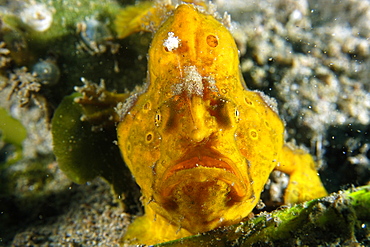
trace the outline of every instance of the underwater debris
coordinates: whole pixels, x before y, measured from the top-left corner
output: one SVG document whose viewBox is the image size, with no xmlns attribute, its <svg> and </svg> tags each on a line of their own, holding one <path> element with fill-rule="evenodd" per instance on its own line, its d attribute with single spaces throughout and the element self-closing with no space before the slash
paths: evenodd
<svg viewBox="0 0 370 247">
<path fill-rule="evenodd" d="M 33 30 L 40 32 L 43 32 L 49 29 L 52 24 L 53 20 L 53 15 L 49 8 L 48 10 L 47 5 L 36 3 L 32 4 L 30 4 L 25 6 L 20 12 L 20 17 L 23 23 L 29 27 Z"/>
<path fill-rule="evenodd" d="M 289 182 L 289 175 L 276 170 L 271 173 L 267 182 L 261 195 L 261 198 L 268 209 L 273 209 L 284 204 L 284 194 L 286 189 Z M 257 207 L 258 211 L 261 211 L 258 209 Z M 266 208 L 263 209 L 266 210 Z"/>
<path fill-rule="evenodd" d="M 48 60 L 42 60 L 35 64 L 32 68 L 32 75 L 35 75 L 38 80 L 41 84 L 46 85 L 53 86 L 57 84 L 59 80 L 60 76 L 60 70 L 56 63 L 50 59 L 46 59 Z"/>
<path fill-rule="evenodd" d="M 6 48 L 6 43 L 4 42 L 0 42 L 0 69 L 5 67 L 10 63 L 11 59 L 9 56 L 10 54 L 10 50 Z"/>
<path fill-rule="evenodd" d="M 28 44 L 24 36 L 19 30 L 13 29 L 13 28 L 9 26 L 4 24 L 5 25 L 2 25 L 0 30 L 2 39 L 4 44 L 2 48 L 6 48 L 9 52 L 9 56 L 16 64 L 21 65 L 25 64 L 31 57 L 29 54 L 29 49 Z M 7 53 L 7 51 L 3 50 L 3 52 Z"/>
<path fill-rule="evenodd" d="M 40 90 L 41 89 L 41 85 L 38 78 L 37 79 L 36 74 L 31 74 L 33 73 L 27 72 L 27 67 L 22 67 L 14 70 L 14 73 L 9 74 L 9 79 L 8 83 L 11 84 L 12 89 L 11 90 L 9 97 L 8 95 L 9 100 L 11 96 L 16 93 L 17 98 L 18 97 L 20 105 L 23 106 L 27 105 L 30 101 L 31 97 L 32 98 L 36 99 L 35 102 L 37 103 L 37 94 Z"/>
<path fill-rule="evenodd" d="M 77 24 L 77 32 L 80 36 L 81 40 L 78 45 L 78 49 L 80 47 L 84 50 L 89 52 L 91 55 L 100 54 L 106 52 L 110 47 L 110 53 L 115 54 L 119 48 L 119 44 L 117 44 L 112 41 L 113 37 L 110 31 L 107 26 L 107 24 L 102 22 L 98 20 L 93 17 L 90 17 L 81 22 Z"/>
<path fill-rule="evenodd" d="M 101 80 L 99 85 L 96 84 L 89 81 L 84 78 L 80 78 L 84 85 L 80 87 L 75 86 L 75 91 L 80 93 L 81 97 L 74 98 L 74 102 L 83 105 L 83 113 L 80 119 L 82 121 L 88 121 L 92 126 L 92 131 L 95 132 L 100 131 L 105 128 L 109 126 L 114 126 L 115 122 L 119 122 L 119 117 L 114 108 L 117 104 L 117 102 L 125 101 L 128 96 L 128 93 L 118 94 L 113 92 L 109 92 L 105 87 L 105 81 Z"/>
</svg>

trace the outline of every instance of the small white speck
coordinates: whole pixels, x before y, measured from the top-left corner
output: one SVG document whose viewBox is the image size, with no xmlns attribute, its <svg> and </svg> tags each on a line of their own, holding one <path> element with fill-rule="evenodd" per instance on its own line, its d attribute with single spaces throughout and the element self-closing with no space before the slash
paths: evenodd
<svg viewBox="0 0 370 247">
<path fill-rule="evenodd" d="M 172 32 L 168 32 L 168 38 L 164 40 L 163 46 L 169 51 L 171 52 L 172 50 L 177 49 L 180 45 L 180 41 L 181 41 L 178 37 L 174 36 L 174 33 Z"/>
<path fill-rule="evenodd" d="M 293 21 L 298 21 L 302 19 L 303 15 L 298 9 L 297 9 L 293 11 L 290 16 L 290 20 Z"/>
</svg>

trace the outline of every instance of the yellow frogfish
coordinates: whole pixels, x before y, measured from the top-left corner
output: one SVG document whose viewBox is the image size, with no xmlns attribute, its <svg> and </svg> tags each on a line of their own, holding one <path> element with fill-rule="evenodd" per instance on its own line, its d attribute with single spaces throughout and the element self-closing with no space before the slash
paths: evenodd
<svg viewBox="0 0 370 247">
<path fill-rule="evenodd" d="M 175 8 L 155 34 L 149 50 L 148 61 L 148 82 L 142 91 L 134 94 L 117 109 L 120 119 L 117 129 L 119 147 L 126 162 L 142 191 L 142 202 L 145 208 L 145 215 L 135 219 L 128 229 L 124 239 L 127 243 L 154 244 L 200 233 L 219 227 L 237 223 L 250 214 L 259 201 L 261 193 L 272 171 L 277 170 L 289 174 L 290 178 L 284 197 L 284 203 L 297 203 L 327 195 L 318 175 L 313 158 L 303 150 L 284 144 L 284 125 L 277 112 L 276 102 L 261 92 L 248 90 L 242 77 L 240 70 L 237 46 L 230 32 L 220 22 L 197 6 L 184 3 Z"/>
</svg>

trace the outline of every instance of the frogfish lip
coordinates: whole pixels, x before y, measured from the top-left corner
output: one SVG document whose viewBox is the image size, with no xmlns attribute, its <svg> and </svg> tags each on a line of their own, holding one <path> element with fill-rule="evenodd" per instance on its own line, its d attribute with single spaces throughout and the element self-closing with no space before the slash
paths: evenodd
<svg viewBox="0 0 370 247">
<path fill-rule="evenodd" d="M 157 184 L 159 195 L 163 198 L 170 198 L 175 192 L 176 188 L 186 185 L 195 184 L 210 184 L 211 181 L 217 181 L 225 183 L 229 189 L 228 196 L 230 201 L 239 202 L 248 195 L 248 187 L 247 189 L 248 182 L 246 179 L 240 172 L 232 161 L 216 151 L 207 149 L 206 151 L 202 150 L 201 151 L 197 150 L 189 153 L 168 167 L 159 181 L 161 181 Z"/>
</svg>

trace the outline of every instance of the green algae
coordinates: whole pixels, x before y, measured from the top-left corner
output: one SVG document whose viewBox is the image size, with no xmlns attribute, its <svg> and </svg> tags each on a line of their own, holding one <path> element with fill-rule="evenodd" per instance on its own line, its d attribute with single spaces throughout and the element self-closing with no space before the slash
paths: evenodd
<svg viewBox="0 0 370 247">
<path fill-rule="evenodd" d="M 76 95 L 72 95 L 72 96 L 64 98 L 56 112 L 52 122 L 52 132 L 54 139 L 54 153 L 58 158 L 58 162 L 61 168 L 70 179 L 79 184 L 84 183 L 99 175 L 100 169 L 95 167 L 98 165 L 96 160 L 92 158 L 94 151 L 101 152 L 95 148 L 100 143 L 95 143 L 91 135 L 85 133 L 84 129 L 89 129 L 89 125 L 78 120 L 82 114 L 82 110 L 80 106 L 72 101 Z M 71 154 L 77 154 L 75 155 L 69 155 Z"/>
<path fill-rule="evenodd" d="M 3 142 L 11 144 L 14 145 L 15 149 L 14 155 L 11 156 L 9 160 L 7 160 L 7 163 L 10 164 L 20 159 L 22 155 L 22 143 L 26 137 L 27 136 L 27 132 L 23 125 L 17 120 L 10 116 L 8 112 L 2 107 L 0 107 L 0 131 L 1 135 L 0 136 Z"/>
<path fill-rule="evenodd" d="M 27 134 L 26 130 L 20 122 L 9 115 L 9 114 L 4 108 L 0 107 L 0 129 L 2 133 L 3 140 L 8 143 L 10 143 L 19 147 L 23 146 L 22 145 L 23 140 L 26 138 Z"/>
<path fill-rule="evenodd" d="M 334 193 L 326 197 L 310 201 L 294 206 L 276 210 L 271 213 L 263 213 L 248 221 L 228 227 L 221 228 L 205 233 L 157 245 L 158 246 L 244 246 L 315 246 L 322 245 L 327 246 L 331 244 L 338 246 L 339 245 L 361 244 L 368 245 L 369 241 L 368 237 L 370 233 L 368 226 L 370 219 L 370 186 L 364 186 L 339 193 Z"/>
<path fill-rule="evenodd" d="M 120 201 L 125 201 L 126 205 L 133 205 L 138 201 L 137 186 L 134 182 L 127 167 L 125 165 L 121 157 L 118 147 L 115 143 L 116 137 L 116 133 L 115 128 L 107 128 L 94 132 L 92 130 L 92 124 L 86 121 L 80 121 L 84 111 L 81 105 L 74 102 L 74 99 L 81 96 L 78 92 L 64 98 L 55 112 L 52 121 L 52 129 L 54 152 L 61 170 L 73 181 L 79 184 L 85 183 L 98 176 L 105 178 L 112 186 L 117 199 Z"/>
</svg>

